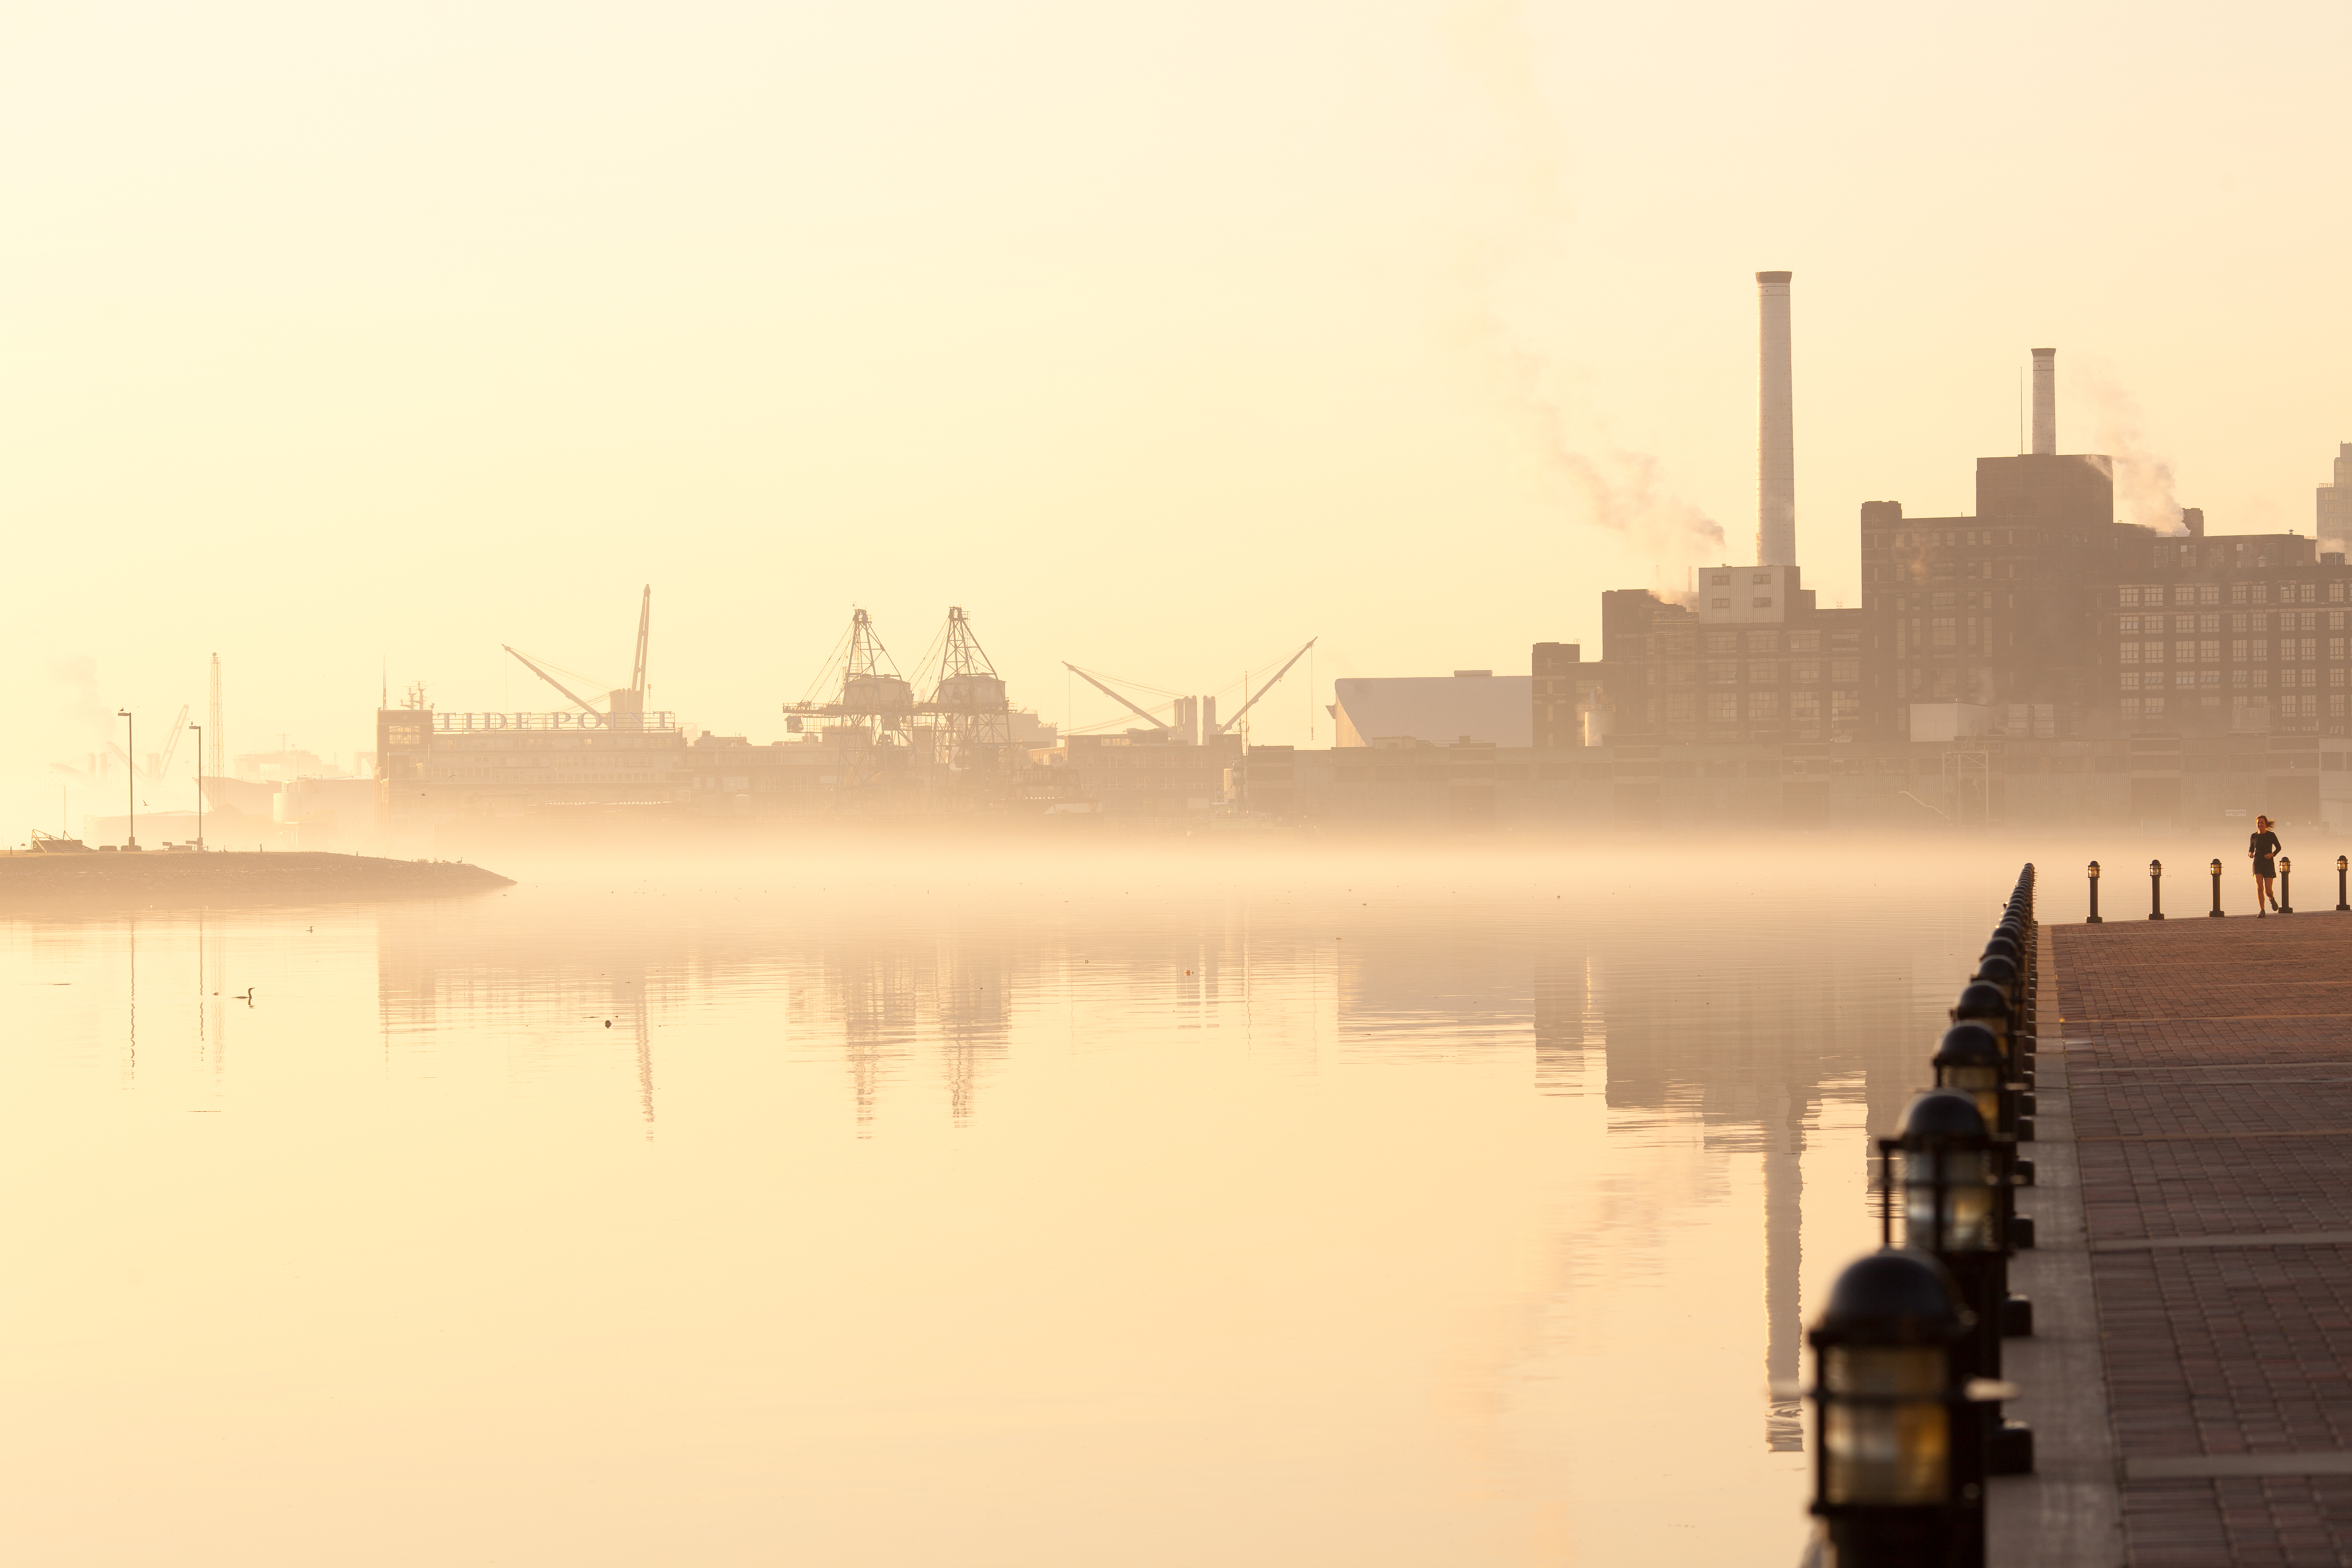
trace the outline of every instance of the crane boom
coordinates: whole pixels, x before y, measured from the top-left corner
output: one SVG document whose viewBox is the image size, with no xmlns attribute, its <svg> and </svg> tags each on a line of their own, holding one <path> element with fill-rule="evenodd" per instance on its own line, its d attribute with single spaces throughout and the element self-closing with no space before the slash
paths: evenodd
<svg viewBox="0 0 2352 1568">
<path fill-rule="evenodd" d="M 501 645 L 504 650 L 586 712 L 593 713 L 597 711 L 592 705 L 573 692 L 528 657 L 507 645 Z"/>
<path fill-rule="evenodd" d="M 1230 731 L 1246 713 L 1315 644 L 1318 638 L 1310 638 L 1307 644 L 1303 646 L 1233 714 L 1219 724 L 1215 732 L 1222 735 Z"/>
<path fill-rule="evenodd" d="M 1087 671 L 1066 661 L 1066 668 L 1083 679 L 1157 728 L 1165 731 L 1174 728 L 1139 706 Z"/>
<path fill-rule="evenodd" d="M 159 782 L 167 776 L 175 753 L 178 742 L 184 730 L 190 711 L 188 705 L 184 705 L 177 715 L 162 751 L 154 780 Z"/>
<path fill-rule="evenodd" d="M 644 587 L 641 602 L 640 620 L 636 634 L 633 671 L 630 689 L 639 699 L 640 708 L 646 692 L 650 608 L 650 584 Z"/>
</svg>

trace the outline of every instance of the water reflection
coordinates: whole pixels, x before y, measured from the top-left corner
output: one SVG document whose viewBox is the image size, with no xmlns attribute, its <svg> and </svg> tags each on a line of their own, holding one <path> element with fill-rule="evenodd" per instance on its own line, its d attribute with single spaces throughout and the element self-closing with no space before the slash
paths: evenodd
<svg viewBox="0 0 2352 1568">
<path fill-rule="evenodd" d="M 1805 1485 L 1799 1408 L 1764 1391 L 1796 1382 L 1808 1295 L 1871 1237 L 1866 1127 L 1890 1125 L 1917 1079 L 1958 955 L 2014 868 L 1988 859 L 1788 921 L 1761 896 L 1695 908 L 1580 865 L 1399 866 L 1378 879 L 1312 865 L 1255 875 L 1160 866 L 952 887 L 529 882 L 506 896 L 457 904 L 0 924 L 13 981 L 60 982 L 18 1067 L 47 1125 L 139 1163 L 164 1160 L 178 1133 L 142 1133 L 77 1089 L 77 1052 L 122 1041 L 121 1099 L 226 1110 L 211 1160 L 299 1172 L 321 1201 L 370 1225 L 322 1244 L 356 1268 L 430 1212 L 415 1282 L 491 1314 L 443 1324 L 453 1401 L 505 1389 L 503 1439 L 584 1467 L 691 1450 L 707 1468 L 651 1488 L 646 1509 L 708 1517 L 696 1560 L 1009 1561 L 1707 1562 L 1794 1548 Z M 564 1399 L 516 1381 L 514 1335 L 572 1321 L 602 1365 L 614 1343 L 662 1344 L 669 1382 L 613 1393 L 588 1453 L 558 1421 Z M 565 1540 L 574 1561 L 678 1556 L 614 1488 Z M 988 1540 L 856 1506 L 879 1475 L 904 1477 L 988 1526 Z M 229 1323 L 221 1373 L 275 1383 L 283 1351 Z M 270 1257 L 239 1231 L 255 1196 L 228 1191 L 201 1222 L 221 1253 Z M 395 1302 L 337 1299 L 339 1333 L 394 1332 Z M 271 1263 L 207 1277 L 225 1310 L 259 1299 Z M 98 1234 L 137 1225 L 101 1201 L 68 1198 L 68 1216 Z M 544 1510 L 555 1493 L 528 1480 L 477 1510 Z M 521 1274 L 498 1258 L 520 1222 L 548 1256 Z M 418 1397 L 352 1371 L 353 1410 Z M 1218 1512 L 1251 1521 L 1266 1551 L 1236 1556 Z M 1715 1499 L 1685 1538 L 1644 1528 Z M 194 1009 L 135 1011 L 140 987 Z M 1206 1494 L 1224 1500 L 1192 1524 L 1177 1504 Z M 775 1486 L 798 1499 L 780 1542 Z M 186 1073 L 165 1060 L 184 1026 Z M 389 1195 L 384 1169 L 421 1184 Z"/>
</svg>

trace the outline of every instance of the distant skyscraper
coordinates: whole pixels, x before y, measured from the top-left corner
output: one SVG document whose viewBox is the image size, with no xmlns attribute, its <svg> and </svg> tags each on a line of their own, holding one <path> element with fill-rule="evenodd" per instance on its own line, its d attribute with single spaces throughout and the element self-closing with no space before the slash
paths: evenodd
<svg viewBox="0 0 2352 1568">
<path fill-rule="evenodd" d="M 2316 489 L 2316 534 L 2325 549 L 2346 550 L 2347 540 L 2352 540 L 2352 443 L 2341 443 L 2333 468 L 2333 483 Z"/>
</svg>

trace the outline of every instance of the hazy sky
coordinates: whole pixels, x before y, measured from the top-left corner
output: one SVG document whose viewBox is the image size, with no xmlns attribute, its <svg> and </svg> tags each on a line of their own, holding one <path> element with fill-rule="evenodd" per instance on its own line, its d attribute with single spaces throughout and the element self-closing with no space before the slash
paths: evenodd
<svg viewBox="0 0 2352 1568">
<path fill-rule="evenodd" d="M 0 6 L 0 494 L 13 546 L 6 646 L 21 694 L 0 762 L 17 816 L 38 810 L 47 762 L 89 750 L 126 703 L 158 731 L 223 654 L 233 750 L 285 733 L 322 752 L 368 745 L 381 668 L 450 708 L 545 707 L 501 642 L 624 680 L 638 584 L 655 584 L 655 699 L 704 726 L 772 739 L 860 604 L 909 670 L 951 604 L 965 605 L 1019 700 L 1065 717 L 1064 658 L 1174 689 L 1216 689 L 1320 634 L 1315 673 L 1268 700 L 1258 737 L 1305 742 L 1334 676 L 1524 669 L 1533 639 L 1598 639 L 1598 591 L 1680 577 L 1714 520 L 1744 560 L 1754 531 L 1756 269 L 1794 269 L 1800 551 L 1811 583 L 1853 603 L 1858 503 L 1966 511 L 1976 455 L 2013 451 L 2026 348 L 2059 345 L 2061 448 L 2137 456 L 2147 521 L 2162 507 L 2158 464 L 2217 531 L 2301 529 L 2352 420 L 2342 83 L 2352 12 L 2339 5 L 1616 5 L 1467 4 L 410 5 L 58 4 Z"/>
</svg>

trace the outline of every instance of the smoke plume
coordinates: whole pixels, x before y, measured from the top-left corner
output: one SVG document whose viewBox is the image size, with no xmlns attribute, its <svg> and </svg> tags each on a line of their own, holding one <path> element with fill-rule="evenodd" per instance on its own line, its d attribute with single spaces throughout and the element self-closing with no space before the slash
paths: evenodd
<svg viewBox="0 0 2352 1568">
<path fill-rule="evenodd" d="M 1562 369 L 1550 353 L 1512 325 L 1501 304 L 1507 278 L 1519 266 L 1556 274 L 1560 269 L 1558 242 L 1570 220 L 1557 137 L 1537 75 L 1521 0 L 1465 0 L 1450 16 L 1457 50 L 1492 117 L 1498 205 L 1488 237 L 1466 245 L 1461 279 L 1460 337 L 1519 426 L 1519 432 L 1577 521 L 1620 534 L 1654 559 L 1673 567 L 1725 559 L 1725 530 L 1667 484 L 1658 458 L 1580 432 L 1559 388 Z"/>
<path fill-rule="evenodd" d="M 2090 413 L 2095 439 L 2093 449 L 2108 455 L 2114 461 L 2118 506 L 2125 521 L 2168 533 L 2185 532 L 2171 460 L 2150 446 L 2139 406 L 2105 363 L 2093 360 L 2081 374 L 2083 390 L 2079 398 Z"/>
</svg>

